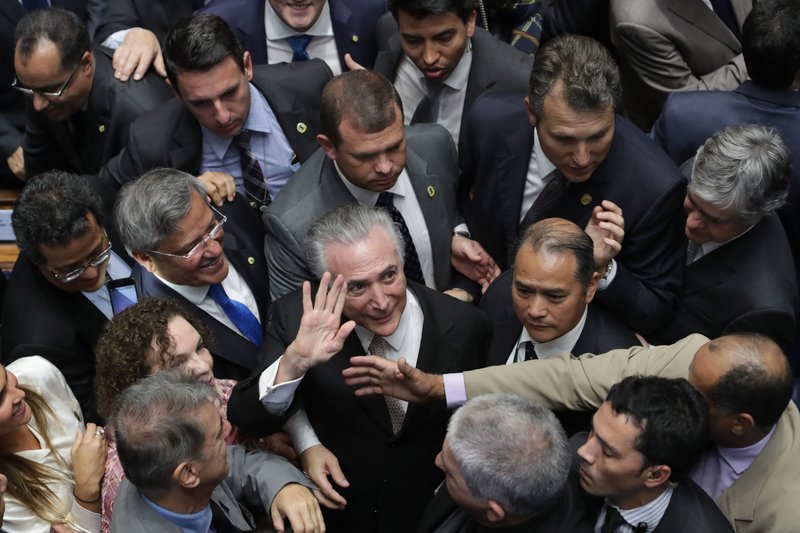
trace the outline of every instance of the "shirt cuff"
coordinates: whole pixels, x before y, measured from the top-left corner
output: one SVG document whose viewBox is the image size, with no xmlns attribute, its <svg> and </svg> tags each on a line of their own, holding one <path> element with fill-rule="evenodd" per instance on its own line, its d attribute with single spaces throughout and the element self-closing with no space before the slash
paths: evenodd
<svg viewBox="0 0 800 533">
<path fill-rule="evenodd" d="M 259 397 L 262 404 L 267 411 L 273 414 L 280 415 L 284 413 L 292 403 L 294 396 L 303 376 L 294 380 L 275 385 L 278 368 L 284 356 L 280 356 L 275 362 L 262 372 L 258 382 L 259 390 Z"/>
<path fill-rule="evenodd" d="M 602 291 L 608 288 L 614 279 L 617 272 L 617 263 L 613 258 L 611 261 L 611 267 L 607 276 L 600 278 L 598 286 L 598 290 Z"/>
<path fill-rule="evenodd" d="M 443 379 L 446 403 L 448 408 L 453 409 L 458 407 L 467 401 L 466 390 L 463 373 L 452 373 L 450 374 L 444 374 Z"/>
<path fill-rule="evenodd" d="M 299 456 L 306 450 L 321 443 L 309 421 L 306 413 L 304 409 L 300 408 L 288 419 L 284 425 L 284 429 L 291 435 L 293 447 Z"/>
<path fill-rule="evenodd" d="M 111 49 L 116 50 L 122 43 L 128 34 L 133 28 L 129 28 L 129 29 L 117 31 L 108 36 L 101 44 Z"/>
</svg>

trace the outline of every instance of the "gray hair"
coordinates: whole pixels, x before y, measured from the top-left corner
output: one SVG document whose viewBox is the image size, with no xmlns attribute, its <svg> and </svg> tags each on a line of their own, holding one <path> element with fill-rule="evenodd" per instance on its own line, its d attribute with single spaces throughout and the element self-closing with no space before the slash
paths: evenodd
<svg viewBox="0 0 800 533">
<path fill-rule="evenodd" d="M 783 206 L 787 196 L 790 182 L 791 156 L 776 128 L 759 125 L 731 126 L 717 132 L 698 149 L 695 159 L 689 189 L 692 194 L 720 209 L 734 208 L 744 222 L 751 225 Z"/>
<path fill-rule="evenodd" d="M 550 410 L 530 400 L 509 394 L 488 394 L 470 400 L 451 417 L 447 433 L 448 446 L 459 467 L 471 496 L 481 500 L 493 499 L 502 505 L 506 511 L 517 516 L 536 516 L 548 510 L 560 496 L 565 486 L 571 462 L 571 453 L 563 428 Z"/>
<path fill-rule="evenodd" d="M 563 82 L 563 97 L 570 109 L 577 111 L 604 112 L 610 107 L 615 111 L 619 108 L 622 92 L 619 69 L 606 48 L 597 41 L 588 37 L 576 35 L 562 35 L 551 40 L 538 49 L 529 83 L 529 100 L 538 119 L 544 116 L 544 100 L 559 80 Z"/>
<path fill-rule="evenodd" d="M 196 177 L 176 169 L 160 168 L 149 171 L 136 180 L 125 185 L 118 196 L 114 212 L 117 228 L 124 245 L 129 253 L 155 249 L 160 242 L 170 236 L 176 229 L 177 225 L 188 213 L 191 207 L 193 193 L 200 194 L 204 201 L 207 194 L 205 186 Z"/>
<path fill-rule="evenodd" d="M 373 228 L 380 227 L 384 229 L 390 238 L 393 244 L 401 265 L 404 259 L 404 242 L 397 228 L 388 213 L 382 209 L 363 206 L 359 204 L 347 204 L 336 209 L 317 219 L 311 227 L 305 240 L 305 247 L 309 268 L 318 280 L 326 272 L 331 272 L 327 259 L 327 247 L 333 244 L 350 245 L 366 240 Z"/>
<path fill-rule="evenodd" d="M 173 472 L 179 464 L 186 461 L 202 459 L 206 429 L 196 414 L 206 403 L 212 403 L 215 397 L 213 389 L 207 384 L 190 377 L 176 369 L 161 372 L 144 378 L 123 391 L 117 401 L 110 422 L 114 430 L 119 458 L 126 476 L 144 495 L 150 498 L 158 498 L 164 495 L 172 484 Z"/>
</svg>

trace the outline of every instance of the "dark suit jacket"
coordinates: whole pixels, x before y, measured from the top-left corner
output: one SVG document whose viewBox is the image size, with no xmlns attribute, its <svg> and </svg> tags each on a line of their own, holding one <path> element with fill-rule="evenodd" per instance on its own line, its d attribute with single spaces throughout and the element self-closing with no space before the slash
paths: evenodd
<svg viewBox="0 0 800 533">
<path fill-rule="evenodd" d="M 96 174 L 103 165 L 126 146 L 131 122 L 141 114 L 172 98 L 172 92 L 167 84 L 151 70 L 139 81 L 122 82 L 114 78 L 114 69 L 111 63 L 112 51 L 100 46 L 93 48 L 95 71 L 86 111 L 79 113 L 83 118 L 77 136 L 71 133 L 68 123 L 73 117 L 61 122 L 50 121 L 43 113 L 35 111 L 29 100 L 27 108 L 26 131 L 23 144 L 26 172 L 29 177 L 54 168 L 62 169 L 84 174 Z"/>
<path fill-rule="evenodd" d="M 23 94 L 10 86 L 15 76 L 14 61 L 14 53 L 15 47 L 14 34 L 17 23 L 26 15 L 26 11 L 19 1 L 0 2 L 0 174 L 10 173 L 6 160 L 22 143 L 25 126 L 25 98 Z M 87 18 L 87 0 L 51 0 L 51 5 L 73 11 L 84 20 Z"/>
<path fill-rule="evenodd" d="M 581 490 L 577 478 L 568 481 L 561 496 L 550 509 L 522 524 L 506 528 L 490 528 L 480 525 L 457 506 L 450 495 L 445 484 L 442 485 L 425 511 L 416 533 L 594 533 L 594 522 L 587 506 L 587 497 Z M 449 519 L 461 522 L 453 528 L 454 522 L 444 523 Z M 576 477 L 574 473 L 569 475 Z"/>
<path fill-rule="evenodd" d="M 303 281 L 314 279 L 306 263 L 304 241 L 310 227 L 319 217 L 340 206 L 357 202 L 342 182 L 331 160 L 320 150 L 302 167 L 282 190 L 280 194 L 264 213 L 263 220 L 266 230 L 266 254 L 269 266 L 272 298 L 275 299 L 299 287 Z M 445 129 L 439 125 L 419 124 L 405 129 L 408 143 L 406 169 L 420 205 L 429 233 L 432 250 L 435 282 L 443 291 L 453 286 L 453 271 L 450 260 L 450 243 L 453 229 L 460 219 L 456 210 L 455 179 L 457 168 L 455 149 L 452 139 Z"/>
<path fill-rule="evenodd" d="M 190 16 L 194 9 L 192 0 L 109 0 L 96 34 L 96 42 L 101 43 L 113 33 L 135 27 L 141 27 L 152 31 L 161 43 L 167 31 L 171 26 L 182 18 Z"/>
<path fill-rule="evenodd" d="M 472 40 L 472 61 L 467 84 L 464 106 L 461 112 L 461 125 L 459 137 L 459 153 L 463 153 L 464 140 L 467 124 L 466 117 L 475 100 L 488 89 L 522 91 L 527 89 L 534 58 L 497 39 L 480 27 L 476 27 Z M 390 12 L 381 19 L 378 33 L 380 38 L 378 55 L 375 61 L 374 70 L 394 82 L 403 54 L 398 26 Z"/>
<path fill-rule="evenodd" d="M 349 366 L 349 357 L 365 353 L 356 334 L 351 334 L 341 351 L 328 362 L 312 369 L 305 375 L 298 391 L 309 419 L 322 443 L 335 454 L 351 485 L 348 489 L 338 489 L 348 503 L 344 511 L 323 511 L 328 531 L 406 533 L 414 530 L 442 475 L 433 463 L 441 447 L 449 414 L 443 403 L 409 405 L 402 430 L 394 437 L 385 400 L 380 396 L 355 397 L 354 388 L 344 384 L 341 371 Z M 425 318 L 417 364 L 422 371 L 437 373 L 455 372 L 482 366 L 491 326 L 485 316 L 470 306 L 412 282 L 408 286 L 418 299 Z M 255 436 L 263 433 L 262 421 L 269 418 L 259 401 L 258 382 L 261 371 L 276 360 L 296 336 L 302 314 L 301 291 L 297 290 L 275 302 L 263 350 L 262 368 L 234 389 L 228 407 L 229 419 L 243 431 Z"/>
<path fill-rule="evenodd" d="M 165 167 L 175 168 L 196 175 L 200 169 L 202 152 L 202 136 L 200 124 L 180 100 L 172 99 L 138 118 L 131 126 L 128 146 L 100 170 L 100 175 L 103 179 L 114 180 L 119 186 L 138 177 L 145 172 L 154 168 Z M 254 67 L 252 83 L 266 98 L 300 162 L 304 162 L 318 147 L 315 137 L 319 129 L 319 99 L 322 88 L 331 77 L 330 69 L 320 59 L 288 64 L 262 65 Z"/>
<path fill-rule="evenodd" d="M 737 332 L 749 332 L 760 333 L 771 338 L 786 350 L 793 342 L 798 300 L 797 283 L 788 243 L 780 222 L 776 216 L 771 215 L 764 218 L 745 234 L 713 251 L 685 267 L 684 284 L 678 296 L 678 306 L 672 319 L 652 337 L 657 343 L 670 344 L 692 333 L 700 333 L 710 338 Z"/>
<path fill-rule="evenodd" d="M 674 93 L 668 97 L 659 118 L 653 127 L 651 136 L 679 166 L 694 156 L 697 149 L 714 133 L 728 126 L 740 124 L 764 124 L 777 129 L 795 159 L 792 169 L 792 178 L 786 205 L 778 213 L 784 226 L 795 260 L 795 270 L 800 274 L 800 177 L 800 164 L 796 161 L 800 154 L 800 94 L 790 89 L 778 90 L 769 89 L 751 81 L 746 81 L 734 91 L 702 91 Z"/>
<path fill-rule="evenodd" d="M 348 70 L 343 57 L 348 52 L 356 62 L 367 68 L 372 68 L 377 51 L 376 38 L 376 27 L 378 20 L 386 11 L 386 3 L 381 0 L 328 0 L 335 42 L 340 60 L 342 73 Z M 242 44 L 244 49 L 250 51 L 254 64 L 268 64 L 265 25 L 265 0 L 213 0 L 207 5 L 198 11 L 216 14 L 227 21 Z"/>
<path fill-rule="evenodd" d="M 647 333 L 662 325 L 673 311 L 676 294 L 681 284 L 683 215 L 682 208 L 686 182 L 670 159 L 636 127 L 624 118 L 617 116 L 614 136 L 609 153 L 590 178 L 583 183 L 570 185 L 552 209 L 542 216 L 563 217 L 584 228 L 590 219 L 593 208 L 606 198 L 622 208 L 625 221 L 625 238 L 617 262 L 618 271 L 614 280 L 606 290 L 597 293 L 596 300 L 634 331 Z M 485 94 L 476 101 L 469 118 L 468 134 L 460 187 L 461 206 L 473 235 L 504 269 L 511 264 L 512 247 L 516 240 L 523 193 L 535 133 L 528 122 L 521 93 L 499 92 Z"/>
<path fill-rule="evenodd" d="M 257 218 L 244 198 L 238 195 L 233 202 L 227 202 L 218 210 L 228 217 L 223 242 L 225 255 L 232 266 L 238 271 L 250 288 L 257 302 L 262 328 L 266 330 L 268 319 L 269 294 L 266 262 L 263 255 L 263 233 Z M 245 338 L 200 309 L 170 288 L 141 266 L 137 265 L 132 273 L 141 297 L 165 297 L 175 299 L 201 320 L 211 331 L 213 336 L 212 355 L 214 362 L 214 373 L 217 378 L 239 380 L 245 378 L 257 365 L 259 349 Z"/>
</svg>

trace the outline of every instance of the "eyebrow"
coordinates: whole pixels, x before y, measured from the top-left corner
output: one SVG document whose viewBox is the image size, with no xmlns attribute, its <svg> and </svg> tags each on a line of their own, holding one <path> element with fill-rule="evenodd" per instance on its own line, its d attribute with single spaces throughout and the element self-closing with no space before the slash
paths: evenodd
<svg viewBox="0 0 800 533">
<path fill-rule="evenodd" d="M 179 250 L 184 250 L 186 254 L 192 248 L 205 238 L 208 232 L 215 226 L 218 221 L 216 217 L 214 212 L 209 209 L 211 216 L 211 221 L 207 224 L 205 233 L 204 233 L 189 243 L 179 248 Z"/>
</svg>

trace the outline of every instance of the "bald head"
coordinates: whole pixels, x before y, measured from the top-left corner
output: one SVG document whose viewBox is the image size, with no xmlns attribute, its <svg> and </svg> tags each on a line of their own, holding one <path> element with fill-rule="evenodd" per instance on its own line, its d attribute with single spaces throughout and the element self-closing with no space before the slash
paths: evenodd
<svg viewBox="0 0 800 533">
<path fill-rule="evenodd" d="M 522 235 L 515 263 L 519 262 L 519 254 L 532 253 L 550 255 L 569 253 L 574 255 L 576 262 L 575 277 L 584 288 L 588 288 L 595 272 L 593 242 L 583 229 L 572 222 L 561 218 L 544 219 L 529 227 Z"/>
</svg>

